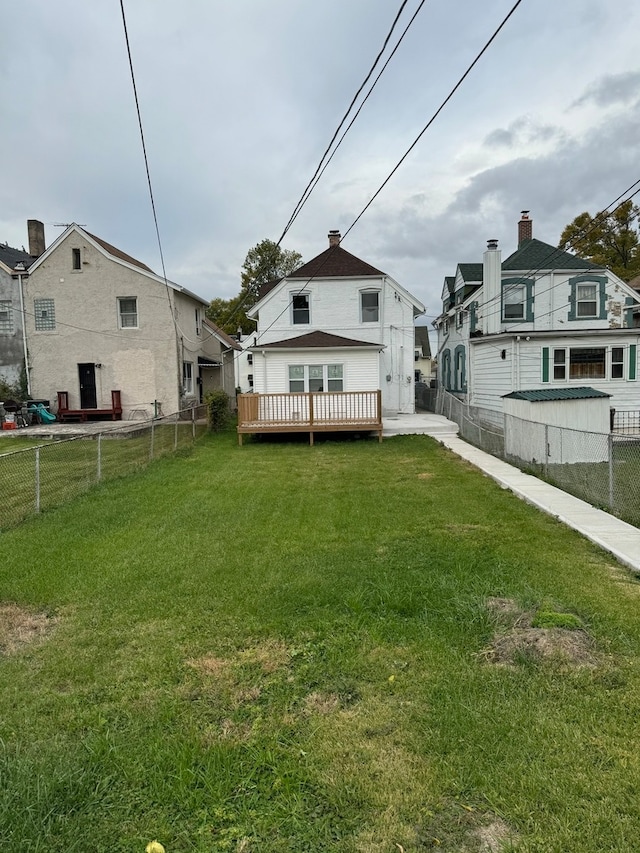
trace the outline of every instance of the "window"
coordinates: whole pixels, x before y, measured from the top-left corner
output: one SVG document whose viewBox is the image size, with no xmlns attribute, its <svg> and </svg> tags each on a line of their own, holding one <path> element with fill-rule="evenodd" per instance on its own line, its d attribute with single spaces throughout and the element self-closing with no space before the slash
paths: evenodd
<svg viewBox="0 0 640 853">
<path fill-rule="evenodd" d="M 338 392 L 343 391 L 343 365 L 339 364 L 332 365 L 327 365 L 327 390 L 329 391 Z"/>
<path fill-rule="evenodd" d="M 253 378 L 253 374 L 248 374 L 247 378 L 249 387 L 252 388 L 253 388 L 254 382 Z"/>
<path fill-rule="evenodd" d="M 55 314 L 54 299 L 35 299 L 34 302 L 35 327 L 36 331 L 44 331 L 55 330 L 56 326 L 55 319 Z"/>
<path fill-rule="evenodd" d="M 343 364 L 330 364 L 328 365 L 290 365 L 288 369 L 289 375 L 289 393 L 310 392 L 339 392 L 343 390 Z"/>
<path fill-rule="evenodd" d="M 566 380 L 566 351 L 563 347 L 562 349 L 554 349 L 553 370 L 553 378 L 557 380 Z"/>
<path fill-rule="evenodd" d="M 289 391 L 292 393 L 305 391 L 305 370 L 304 366 L 298 365 L 293 366 L 289 366 Z"/>
<path fill-rule="evenodd" d="M 360 294 L 361 306 L 361 322 L 379 322 L 379 292 L 363 292 Z"/>
<path fill-rule="evenodd" d="M 251 353 L 250 352 L 247 356 L 247 361 L 248 365 L 252 365 L 253 363 L 253 354 Z"/>
<path fill-rule="evenodd" d="M 184 361 L 183 364 L 183 388 L 184 394 L 193 394 L 193 363 Z"/>
<path fill-rule="evenodd" d="M 463 312 L 461 308 L 460 310 L 456 311 L 455 318 L 455 324 L 457 331 L 463 327 Z"/>
<path fill-rule="evenodd" d="M 75 271 L 81 271 L 82 267 L 81 260 L 81 250 L 78 248 L 72 248 L 72 269 Z"/>
<path fill-rule="evenodd" d="M 605 378 L 605 360 L 606 348 L 572 348 L 570 351 L 570 379 L 592 379 Z"/>
<path fill-rule="evenodd" d="M 292 296 L 292 320 L 293 324 L 309 324 L 310 320 L 310 298 L 309 294 L 296 294 Z"/>
<path fill-rule="evenodd" d="M 533 322 L 533 293 L 534 283 L 533 279 L 515 278 L 503 279 L 501 296 L 502 302 L 502 322 Z"/>
<path fill-rule="evenodd" d="M 525 315 L 526 295 L 526 289 L 524 285 L 520 284 L 515 284 L 504 287 L 503 292 L 503 319 L 506 320 L 524 319 Z"/>
<path fill-rule="evenodd" d="M 569 279 L 571 289 L 569 298 L 570 306 L 568 317 L 570 321 L 590 319 L 606 319 L 607 315 L 606 300 L 606 287 L 607 279 L 603 276 L 582 275 Z"/>
<path fill-rule="evenodd" d="M 611 379 L 620 379 L 624 377 L 624 347 L 611 347 Z"/>
<path fill-rule="evenodd" d="M 578 284 L 576 290 L 576 314 L 578 318 L 585 317 L 598 317 L 597 306 L 597 284 Z"/>
<path fill-rule="evenodd" d="M 201 331 L 200 324 L 201 324 L 200 311 L 199 309 L 195 309 L 195 332 L 197 336 L 200 336 Z"/>
<path fill-rule="evenodd" d="M 445 318 L 442 325 L 443 333 L 443 335 L 448 335 L 449 331 L 449 319 Z"/>
<path fill-rule="evenodd" d="M 13 324 L 12 305 L 10 300 L 0 300 L 0 334 L 5 335 L 10 335 L 14 333 Z"/>
<path fill-rule="evenodd" d="M 137 302 L 136 298 L 129 297 L 127 298 L 118 298 L 119 321 L 121 329 L 132 328 L 138 328 Z"/>
</svg>

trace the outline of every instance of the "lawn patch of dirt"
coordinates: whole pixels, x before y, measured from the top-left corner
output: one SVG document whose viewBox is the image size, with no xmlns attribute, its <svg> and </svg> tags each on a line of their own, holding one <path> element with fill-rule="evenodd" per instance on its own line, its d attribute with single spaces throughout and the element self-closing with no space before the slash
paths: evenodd
<svg viewBox="0 0 640 853">
<path fill-rule="evenodd" d="M 417 829 L 418 842 L 422 844 L 421 848 L 438 850 L 449 853 L 504 853 L 517 849 L 519 838 L 517 833 L 501 818 L 493 814 L 485 812 L 457 803 L 445 803 L 440 810 L 432 814 L 431 820 L 424 826 Z"/>
<path fill-rule="evenodd" d="M 22 648 L 48 635 L 57 623 L 57 619 L 45 613 L 30 611 L 15 604 L 0 604 L 0 655 L 8 656 L 16 653 Z"/>
<path fill-rule="evenodd" d="M 594 642 L 587 632 L 581 628 L 545 627 L 534 627 L 537 612 L 521 609 L 513 599 L 505 598 L 489 598 L 486 602 L 487 609 L 496 622 L 498 628 L 489 647 L 482 652 L 481 656 L 487 661 L 496 665 L 509 666 L 526 661 L 554 661 L 576 667 L 593 667 L 598 663 Z"/>
<path fill-rule="evenodd" d="M 419 480 L 420 479 L 425 480 L 432 479 L 434 476 L 434 474 L 429 472 L 422 472 L 417 475 Z"/>
<path fill-rule="evenodd" d="M 339 709 L 341 704 L 339 696 L 334 693 L 313 692 L 308 694 L 304 701 L 304 708 L 307 713 L 315 713 L 324 715 L 333 713 Z"/>
</svg>

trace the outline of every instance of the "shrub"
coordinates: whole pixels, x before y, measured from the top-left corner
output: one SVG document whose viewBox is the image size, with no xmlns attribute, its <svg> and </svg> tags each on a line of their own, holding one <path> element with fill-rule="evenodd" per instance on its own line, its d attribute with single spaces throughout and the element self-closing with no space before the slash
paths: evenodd
<svg viewBox="0 0 640 853">
<path fill-rule="evenodd" d="M 207 408 L 207 413 L 209 429 L 213 431 L 220 431 L 228 424 L 231 415 L 230 400 L 228 395 L 222 390 L 216 390 L 208 393 L 205 397 L 205 401 Z"/>
</svg>

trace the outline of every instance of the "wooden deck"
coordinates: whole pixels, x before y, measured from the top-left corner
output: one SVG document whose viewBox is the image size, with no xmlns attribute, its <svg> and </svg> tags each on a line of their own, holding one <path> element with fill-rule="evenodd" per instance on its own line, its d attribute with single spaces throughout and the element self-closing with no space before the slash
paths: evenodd
<svg viewBox="0 0 640 853">
<path fill-rule="evenodd" d="M 111 408 L 89 408 L 69 409 L 69 396 L 67 391 L 57 391 L 58 403 L 57 417 L 60 422 L 66 422 L 77 421 L 84 423 L 91 419 L 102 420 L 109 419 L 114 420 L 122 420 L 122 415 L 121 394 L 120 390 L 111 390 L 111 399 L 112 403 Z"/>
<path fill-rule="evenodd" d="M 382 441 L 382 411 L 381 390 L 352 392 L 322 392 L 267 394 L 244 394 L 238 396 L 238 441 L 241 446 L 243 434 L 308 432 L 311 446 L 314 442 L 314 433 L 321 432 L 350 431 L 355 432 L 369 431 L 378 433 L 378 440 Z"/>
</svg>

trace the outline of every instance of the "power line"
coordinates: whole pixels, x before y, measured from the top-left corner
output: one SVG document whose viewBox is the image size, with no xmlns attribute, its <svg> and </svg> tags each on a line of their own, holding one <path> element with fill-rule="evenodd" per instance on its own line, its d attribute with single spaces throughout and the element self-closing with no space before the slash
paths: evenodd
<svg viewBox="0 0 640 853">
<path fill-rule="evenodd" d="M 350 103 L 348 108 L 335 131 L 317 166 L 315 171 L 296 205 L 282 234 L 277 242 L 277 246 L 281 243 L 312 191 L 311 187 L 319 172 L 333 144 L 358 98 L 374 71 L 381 57 L 385 50 L 408 0 L 403 0 L 380 50 L 366 76 Z"/>
<path fill-rule="evenodd" d="M 393 176 L 416 145 L 460 87 L 475 66 L 496 38 L 523 0 L 517 0 L 478 54 L 435 112 L 399 161 L 346 231 L 343 237 L 346 237 L 371 205 Z"/>
</svg>

